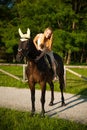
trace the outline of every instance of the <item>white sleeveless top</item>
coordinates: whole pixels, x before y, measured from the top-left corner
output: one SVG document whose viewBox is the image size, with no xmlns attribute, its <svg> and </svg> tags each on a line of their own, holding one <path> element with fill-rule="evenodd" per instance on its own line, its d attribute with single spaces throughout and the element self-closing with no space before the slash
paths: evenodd
<svg viewBox="0 0 87 130">
<path fill-rule="evenodd" d="M 41 42 L 43 35 L 43 33 L 38 34 L 39 36 L 38 41 L 37 39 L 38 50 L 44 51 L 43 50 L 45 49 L 43 48 L 42 50 L 41 46 Z"/>
</svg>

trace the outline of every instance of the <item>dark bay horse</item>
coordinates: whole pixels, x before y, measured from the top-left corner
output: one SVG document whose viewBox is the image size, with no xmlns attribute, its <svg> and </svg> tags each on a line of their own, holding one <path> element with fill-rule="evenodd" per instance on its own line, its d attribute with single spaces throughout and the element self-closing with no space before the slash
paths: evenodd
<svg viewBox="0 0 87 130">
<path fill-rule="evenodd" d="M 53 71 L 51 65 L 50 66 L 50 68 L 46 60 L 46 58 L 44 58 L 44 56 L 38 61 L 37 62 L 35 61 L 36 57 L 40 55 L 41 51 L 38 51 L 33 43 L 33 40 L 31 39 L 29 39 L 25 41 L 20 41 L 18 49 L 17 60 L 17 61 L 21 61 L 24 57 L 25 56 L 27 58 L 28 64 L 26 71 L 27 76 L 29 85 L 31 91 L 31 95 L 32 111 L 31 110 L 32 114 L 32 116 L 35 112 L 35 84 L 38 83 L 40 84 L 41 88 L 41 98 L 42 110 L 41 112 L 43 116 L 45 112 L 44 106 L 45 102 L 45 98 L 46 84 L 47 82 L 50 86 L 51 92 L 51 100 L 49 105 L 53 105 L 54 97 L 54 92 L 53 75 Z M 55 61 L 56 59 L 57 69 L 57 74 L 59 78 L 60 89 L 61 91 L 62 106 L 64 106 L 65 105 L 63 93 L 64 87 L 64 67 L 63 62 L 61 57 L 55 53 L 54 52 Z M 50 63 L 50 59 L 49 62 Z"/>
</svg>

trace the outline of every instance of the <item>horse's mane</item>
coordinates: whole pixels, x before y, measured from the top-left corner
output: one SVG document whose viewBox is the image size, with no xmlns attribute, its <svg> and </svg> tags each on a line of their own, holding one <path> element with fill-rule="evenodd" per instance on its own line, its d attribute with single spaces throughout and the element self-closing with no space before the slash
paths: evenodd
<svg viewBox="0 0 87 130">
<path fill-rule="evenodd" d="M 28 50 L 27 57 L 28 59 L 36 64 L 39 70 L 43 71 L 47 71 L 49 68 L 45 60 L 44 56 L 40 59 L 37 61 L 35 61 L 36 57 L 40 55 L 41 53 L 41 51 L 37 50 L 34 44 L 32 39 L 29 39 L 28 44 Z"/>
<path fill-rule="evenodd" d="M 38 55 L 40 55 L 41 52 L 37 50 L 34 44 L 32 39 L 30 38 L 28 41 L 28 47 L 27 45 L 28 49 L 28 54 L 27 55 L 29 59 L 34 60 L 35 60 Z"/>
</svg>

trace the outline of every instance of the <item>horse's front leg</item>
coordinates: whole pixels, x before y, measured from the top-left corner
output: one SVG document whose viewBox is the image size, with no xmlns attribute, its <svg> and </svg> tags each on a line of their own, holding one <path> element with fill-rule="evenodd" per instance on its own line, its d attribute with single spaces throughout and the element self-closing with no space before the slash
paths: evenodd
<svg viewBox="0 0 87 130">
<path fill-rule="evenodd" d="M 49 106 L 52 106 L 53 105 L 54 97 L 54 85 L 52 81 L 51 83 L 49 83 L 51 91 L 51 100 L 49 104 Z"/>
<path fill-rule="evenodd" d="M 32 107 L 31 112 L 31 116 L 33 116 L 35 112 L 35 85 L 33 84 L 34 85 L 30 85 L 31 97 L 31 103 Z"/>
<path fill-rule="evenodd" d="M 41 93 L 41 102 L 42 108 L 41 115 L 44 116 L 45 111 L 44 106 L 45 102 L 45 98 L 46 88 L 46 83 L 41 83 L 41 88 L 42 86 Z"/>
</svg>

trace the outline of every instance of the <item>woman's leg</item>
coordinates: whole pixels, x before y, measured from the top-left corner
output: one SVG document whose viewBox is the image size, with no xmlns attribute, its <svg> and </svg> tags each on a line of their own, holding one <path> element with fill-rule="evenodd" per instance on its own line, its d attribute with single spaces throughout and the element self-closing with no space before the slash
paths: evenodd
<svg viewBox="0 0 87 130">
<path fill-rule="evenodd" d="M 57 79 L 56 66 L 55 59 L 54 58 L 52 50 L 51 52 L 46 53 L 50 56 L 50 57 L 52 65 L 52 68 L 54 73 L 53 80 L 57 80 Z"/>
<path fill-rule="evenodd" d="M 52 68 L 54 72 L 54 77 L 56 77 L 57 76 L 56 71 L 56 66 L 55 62 L 52 62 Z"/>
</svg>

